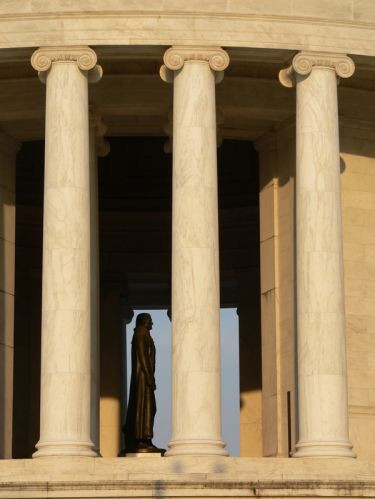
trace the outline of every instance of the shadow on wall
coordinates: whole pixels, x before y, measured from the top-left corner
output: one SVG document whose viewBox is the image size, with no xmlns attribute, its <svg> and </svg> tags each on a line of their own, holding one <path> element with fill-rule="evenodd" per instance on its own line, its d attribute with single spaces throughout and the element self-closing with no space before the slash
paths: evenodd
<svg viewBox="0 0 375 499">
<path fill-rule="evenodd" d="M 24 142 L 17 156 L 16 179 L 16 198 L 17 202 L 16 233 L 15 286 L 14 335 L 14 380 L 13 403 L 13 458 L 29 458 L 35 450 L 35 446 L 39 438 L 40 401 L 41 299 L 42 251 L 44 161 L 44 142 Z"/>
<path fill-rule="evenodd" d="M 276 153 L 275 156 L 275 164 L 273 165 L 272 172 L 270 171 L 265 175 L 260 174 L 259 185 L 260 192 L 268 185 L 272 178 L 276 178 L 279 186 L 284 186 L 292 180 L 295 180 L 296 174 L 296 163 L 295 138 L 287 144 L 285 143 L 281 144 L 281 152 L 280 156 L 284 158 L 281 165 L 279 163 L 280 159 Z M 343 147 L 340 142 L 340 153 L 354 154 L 358 154 L 358 148 L 352 147 L 344 142 L 343 143 Z M 346 168 L 345 160 L 340 155 L 340 173 L 342 174 L 345 172 Z M 366 148 L 361 148 L 361 155 L 371 158 L 373 157 L 373 153 L 369 151 L 366 151 Z M 289 161 L 289 167 L 285 167 L 285 161 Z"/>
<path fill-rule="evenodd" d="M 341 156 L 340 158 L 340 173 L 343 174 L 345 172 L 346 168 L 346 164 L 343 158 Z"/>
<path fill-rule="evenodd" d="M 13 301 L 14 291 L 13 287 L 14 271 L 13 267 L 14 257 L 14 236 L 13 231 L 15 202 L 14 189 L 14 165 L 7 161 L 6 156 L 3 154 L 0 183 L 0 458 L 11 458 L 12 413 L 13 369 Z"/>
<path fill-rule="evenodd" d="M 116 274 L 101 280 L 100 307 L 100 449 L 103 457 L 114 457 L 120 454 L 121 448 L 121 423 L 122 373 L 122 341 L 121 300 L 122 280 Z"/>
<path fill-rule="evenodd" d="M 4 233 L 4 228 L 6 223 L 4 209 L 4 201 L 2 198 L 2 188 L 0 194 L 0 242 L 1 246 L 0 257 L 0 336 L 0 415 L 0 457 L 10 457 L 6 455 L 6 389 L 7 383 L 6 348 L 6 339 L 5 330 L 8 320 L 5 302 L 6 298 L 5 293 L 5 266 L 4 243 L 3 237 Z"/>
</svg>

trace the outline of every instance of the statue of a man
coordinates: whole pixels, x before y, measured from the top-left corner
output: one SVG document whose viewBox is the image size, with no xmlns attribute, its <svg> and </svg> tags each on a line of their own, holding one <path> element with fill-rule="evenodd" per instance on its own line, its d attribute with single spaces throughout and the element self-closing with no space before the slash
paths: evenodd
<svg viewBox="0 0 375 499">
<path fill-rule="evenodd" d="M 136 319 L 136 324 L 132 341 L 132 347 L 131 358 L 132 368 L 129 399 L 126 421 L 124 428 L 126 453 L 145 452 L 162 452 L 165 450 L 156 448 L 152 443 L 154 418 L 156 411 L 156 404 L 154 392 L 156 388 L 155 379 L 155 348 L 153 340 L 150 334 L 153 324 L 150 314 L 146 313 L 140 313 Z"/>
</svg>

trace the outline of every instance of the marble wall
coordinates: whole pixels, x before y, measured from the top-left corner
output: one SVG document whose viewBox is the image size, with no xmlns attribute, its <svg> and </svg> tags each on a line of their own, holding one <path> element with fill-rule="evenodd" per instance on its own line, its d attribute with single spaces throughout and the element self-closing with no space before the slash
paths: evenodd
<svg viewBox="0 0 375 499">
<path fill-rule="evenodd" d="M 294 285 L 294 207 L 295 145 L 293 126 L 287 126 L 259 140 L 257 146 L 259 151 L 261 180 L 260 193 L 262 301 L 263 416 L 263 455 L 268 456 L 287 456 L 289 447 L 294 450 L 297 428 L 295 408 L 295 384 L 296 364 L 294 356 L 295 312 Z M 341 175 L 346 317 L 350 439 L 358 459 L 374 459 L 375 437 L 375 337 L 373 332 L 375 323 L 375 234 L 374 227 L 375 205 L 375 147 L 373 141 L 374 130 L 370 124 L 342 120 L 340 124 Z M 288 408 L 288 391 L 291 400 Z"/>
<path fill-rule="evenodd" d="M 349 430 L 354 449 L 359 459 L 375 459 L 375 448 L 375 228 L 374 224 L 375 210 L 375 160 L 374 129 L 363 124 L 360 129 L 357 124 L 344 121 L 341 124 L 341 171 L 344 262 L 348 376 L 349 406 Z"/>
<path fill-rule="evenodd" d="M 15 160 L 19 145 L 15 140 L 5 134 L 0 133 L 0 430 L 0 457 L 11 458 L 12 424 L 13 380 L 14 319 L 14 283 L 15 277 L 14 273 L 15 255 Z"/>
<path fill-rule="evenodd" d="M 76 43 L 78 39 L 82 44 L 95 45 L 124 45 L 128 44 L 149 45 L 164 45 L 202 43 L 219 46 L 285 48 L 295 50 L 325 50 L 370 55 L 375 53 L 375 33 L 371 25 L 375 20 L 375 13 L 372 0 L 269 0 L 262 2 L 255 0 L 213 0 L 203 3 L 198 0 L 187 2 L 180 0 L 166 0 L 157 4 L 152 0 L 140 0 L 136 2 L 125 2 L 117 0 L 86 0 L 78 2 L 37 0 L 32 2 L 19 2 L 3 1 L 0 6 L 0 14 L 2 18 L 2 29 L 0 33 L 0 47 L 19 47 Z"/>
<path fill-rule="evenodd" d="M 295 150 L 294 127 L 287 125 L 276 132 L 265 135 L 256 142 L 260 160 L 260 226 L 262 347 L 263 399 L 263 456 L 288 456 L 294 449 L 296 438 L 295 393 L 295 348 L 294 265 L 294 196 Z"/>
</svg>

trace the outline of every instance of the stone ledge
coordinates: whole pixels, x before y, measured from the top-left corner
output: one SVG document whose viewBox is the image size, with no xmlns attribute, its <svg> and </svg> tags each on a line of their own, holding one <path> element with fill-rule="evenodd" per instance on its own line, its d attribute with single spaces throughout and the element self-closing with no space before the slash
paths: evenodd
<svg viewBox="0 0 375 499">
<path fill-rule="evenodd" d="M 66 2 L 56 0 L 53 4 L 56 10 L 60 7 L 60 12 L 52 12 L 45 9 L 49 2 L 39 2 L 33 13 L 13 8 L 14 2 L 9 3 L 10 11 L 2 9 L 1 14 L 0 48 L 35 47 L 46 45 L 74 44 L 76 40 L 85 45 L 162 45 L 167 46 L 179 44 L 203 43 L 210 46 L 265 48 L 326 51 L 328 46 L 331 52 L 346 53 L 373 56 L 375 52 L 374 20 L 367 9 L 360 17 L 361 20 L 351 19 L 346 20 L 295 15 L 291 11 L 285 15 L 277 14 L 277 2 L 272 2 L 270 11 L 266 12 L 264 5 L 255 12 L 241 12 L 241 10 L 220 11 L 220 7 L 215 10 L 214 2 L 210 2 L 212 9 L 200 11 L 191 10 L 191 4 L 180 2 L 186 9 L 179 12 L 165 4 L 164 10 L 143 10 L 140 2 L 136 3 L 137 9 L 111 9 L 107 1 L 105 10 L 71 11 L 67 12 L 62 9 Z M 101 5 L 100 0 L 94 0 L 90 3 L 95 6 Z M 240 6 L 247 2 L 238 2 Z M 113 0 L 117 5 L 122 4 Z"/>
<path fill-rule="evenodd" d="M 362 482 L 354 485 L 349 482 L 332 484 L 318 483 L 314 484 L 306 482 L 299 484 L 282 483 L 271 486 L 265 483 L 240 481 L 188 482 L 165 482 L 158 480 L 148 482 L 127 481 L 59 482 L 45 482 L 35 483 L 31 482 L 5 483 L 1 485 L 0 498 L 49 498 L 53 497 L 60 498 L 94 498 L 105 497 L 118 498 L 137 497 L 141 498 L 148 497 L 164 497 L 174 499 L 178 497 L 184 498 L 195 497 L 201 498 L 218 497 L 255 497 L 284 498 L 304 497 L 308 498 L 325 497 L 365 497 L 373 498 L 375 494 L 375 487 Z"/>
<path fill-rule="evenodd" d="M 91 498 L 164 497 L 168 498 L 211 497 L 261 497 L 277 498 L 298 497 L 375 497 L 375 461 L 359 461 L 347 459 L 309 459 L 263 458 L 220 458 L 196 457 L 170 458 L 152 457 L 146 460 L 134 458 L 68 458 L 42 458 L 31 460 L 3 460 L 0 464 L 0 498 Z"/>
</svg>

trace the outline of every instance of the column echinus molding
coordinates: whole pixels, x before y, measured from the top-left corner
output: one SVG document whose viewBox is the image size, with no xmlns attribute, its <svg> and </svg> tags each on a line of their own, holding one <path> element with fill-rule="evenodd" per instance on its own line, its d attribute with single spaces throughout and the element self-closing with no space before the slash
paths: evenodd
<svg viewBox="0 0 375 499">
<path fill-rule="evenodd" d="M 98 192 L 98 157 L 104 157 L 109 154 L 110 148 L 109 142 L 104 138 L 107 128 L 101 117 L 99 110 L 92 103 L 89 107 L 89 133 L 90 183 L 90 226 L 91 266 L 90 278 L 91 280 L 91 339 L 92 343 L 91 354 L 92 355 L 91 366 L 91 439 L 94 445 L 95 452 L 100 453 L 100 424 L 99 420 L 100 408 L 100 299 L 99 240 L 99 215 Z"/>
<path fill-rule="evenodd" d="M 288 87 L 296 85 L 296 259 L 298 364 L 299 436 L 295 457 L 355 457 L 348 435 L 348 408 L 343 265 L 338 112 L 337 101 L 337 77 L 350 77 L 354 72 L 354 63 L 347 55 L 325 53 L 301 52 L 294 57 L 291 67 L 280 72 L 279 77 L 282 84 Z"/>
<path fill-rule="evenodd" d="M 90 278 L 91 270 L 90 183 L 88 94 L 88 81 L 98 81 L 103 73 L 98 65 L 95 52 L 89 47 L 41 47 L 32 55 L 31 64 L 39 73 L 41 80 L 46 82 L 45 170 L 44 201 L 42 304 L 41 402 L 40 407 L 40 439 L 36 446 L 37 450 L 33 457 L 66 455 L 77 456 L 97 456 L 90 434 L 91 376 L 91 309 Z"/>
<path fill-rule="evenodd" d="M 220 368 L 220 324 L 218 216 L 217 181 L 215 83 L 222 80 L 224 71 L 229 63 L 229 56 L 222 48 L 174 46 L 166 51 L 160 73 L 163 80 L 174 84 L 173 112 L 173 176 L 172 199 L 172 332 L 173 343 L 172 374 L 172 438 L 166 455 L 227 455 L 221 433 Z"/>
</svg>

